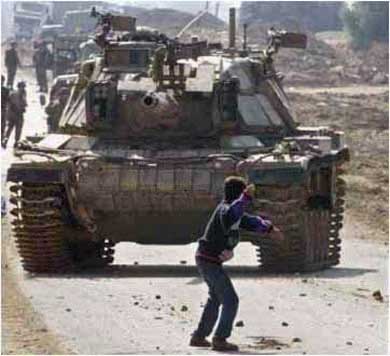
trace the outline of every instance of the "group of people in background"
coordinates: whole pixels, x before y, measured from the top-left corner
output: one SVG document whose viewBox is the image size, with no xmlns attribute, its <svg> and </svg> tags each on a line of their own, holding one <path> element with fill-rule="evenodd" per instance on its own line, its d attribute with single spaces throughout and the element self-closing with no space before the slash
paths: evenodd
<svg viewBox="0 0 390 356">
<path fill-rule="evenodd" d="M 1 98 L 1 146 L 5 149 L 12 131 L 15 131 L 15 141 L 14 148 L 18 145 L 21 137 L 24 121 L 24 116 L 27 106 L 26 81 L 19 81 L 16 86 L 16 91 L 14 88 L 15 77 L 18 69 L 21 68 L 21 62 L 18 55 L 17 46 L 17 42 L 13 41 L 10 44 L 10 48 L 5 51 L 5 65 L 7 72 L 7 80 L 5 84 L 5 78 L 2 74 Z M 33 64 L 35 68 L 37 83 L 40 92 L 47 93 L 48 91 L 47 70 L 50 66 L 51 54 L 44 42 L 34 42 Z"/>
</svg>

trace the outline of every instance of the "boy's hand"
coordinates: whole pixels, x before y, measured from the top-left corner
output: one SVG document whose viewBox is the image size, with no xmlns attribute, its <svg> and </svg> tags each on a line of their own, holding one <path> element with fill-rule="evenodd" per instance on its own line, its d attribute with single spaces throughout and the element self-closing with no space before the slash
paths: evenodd
<svg viewBox="0 0 390 356">
<path fill-rule="evenodd" d="M 269 234 L 270 239 L 275 240 L 273 241 L 278 242 L 280 243 L 284 241 L 284 235 L 280 229 L 278 227 L 274 226 L 273 227 L 270 233 Z"/>
<path fill-rule="evenodd" d="M 233 258 L 234 254 L 232 250 L 223 250 L 221 254 L 218 256 L 221 261 L 224 262 L 229 260 Z"/>
<path fill-rule="evenodd" d="M 256 188 L 254 184 L 251 184 L 247 186 L 245 190 L 245 193 L 248 195 L 252 198 L 256 197 L 255 196 L 255 194 Z"/>
</svg>

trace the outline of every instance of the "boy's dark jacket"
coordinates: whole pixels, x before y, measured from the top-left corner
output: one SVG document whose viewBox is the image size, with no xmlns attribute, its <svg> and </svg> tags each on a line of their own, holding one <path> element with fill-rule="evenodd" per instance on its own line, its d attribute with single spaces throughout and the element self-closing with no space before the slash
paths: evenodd
<svg viewBox="0 0 390 356">
<path fill-rule="evenodd" d="M 204 234 L 199 240 L 199 246 L 195 257 L 212 262 L 221 263 L 219 256 L 223 250 L 233 250 L 240 240 L 239 232 L 239 228 L 254 232 L 265 233 L 271 231 L 272 227 L 272 223 L 268 220 L 266 220 L 259 216 L 255 216 L 245 213 L 245 209 L 252 199 L 245 191 L 238 199 L 229 204 L 223 201 L 215 209 L 206 227 Z"/>
</svg>

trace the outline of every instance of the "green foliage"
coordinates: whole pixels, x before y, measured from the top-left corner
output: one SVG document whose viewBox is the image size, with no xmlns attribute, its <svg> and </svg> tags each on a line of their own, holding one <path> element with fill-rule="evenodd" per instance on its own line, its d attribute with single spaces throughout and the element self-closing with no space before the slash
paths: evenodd
<svg viewBox="0 0 390 356">
<path fill-rule="evenodd" d="M 342 13 L 342 17 L 345 29 L 348 33 L 350 37 L 352 45 L 356 48 L 367 48 L 373 40 L 384 42 L 388 42 L 389 31 L 389 3 L 376 1 L 370 2 L 354 2 L 349 6 L 344 6 Z"/>
</svg>

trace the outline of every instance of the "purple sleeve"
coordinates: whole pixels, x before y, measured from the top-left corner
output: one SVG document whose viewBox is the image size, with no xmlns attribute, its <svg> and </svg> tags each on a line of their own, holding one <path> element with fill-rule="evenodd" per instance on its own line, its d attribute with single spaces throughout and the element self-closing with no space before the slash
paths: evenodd
<svg viewBox="0 0 390 356">
<path fill-rule="evenodd" d="M 251 196 L 247 194 L 244 191 L 239 198 L 232 202 L 224 213 L 224 224 L 226 229 L 228 229 L 242 217 L 244 213 L 244 210 L 252 200 Z"/>
<path fill-rule="evenodd" d="M 251 215 L 245 213 L 242 217 L 241 220 L 240 224 L 240 228 L 242 228 L 249 231 L 263 233 L 267 233 L 271 231 L 272 227 L 272 222 L 269 220 L 264 219 L 259 216 L 255 216 Z"/>
</svg>

